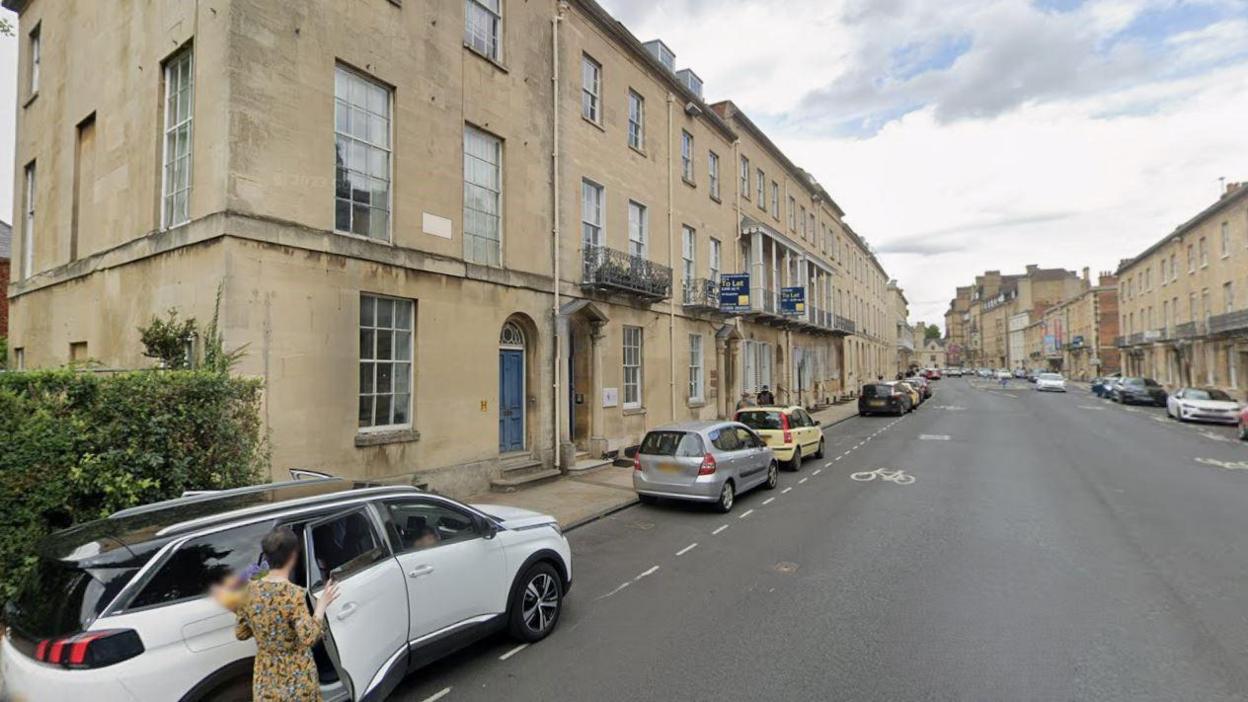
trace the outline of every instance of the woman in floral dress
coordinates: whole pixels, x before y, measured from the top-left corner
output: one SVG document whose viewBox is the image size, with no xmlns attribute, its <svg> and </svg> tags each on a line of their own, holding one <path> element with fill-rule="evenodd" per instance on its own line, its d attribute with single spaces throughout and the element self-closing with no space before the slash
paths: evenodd
<svg viewBox="0 0 1248 702">
<path fill-rule="evenodd" d="M 308 613 L 305 590 L 289 581 L 289 574 L 298 561 L 299 539 L 289 527 L 280 527 L 267 534 L 261 542 L 265 560 L 271 567 L 267 575 L 248 583 L 236 608 L 237 623 L 234 635 L 241 640 L 255 637 L 257 645 L 253 677 L 253 697 L 256 702 L 321 702 L 317 671 L 311 649 L 324 633 L 326 608 L 338 597 L 338 586 L 331 580 L 318 600 L 313 613 Z"/>
</svg>

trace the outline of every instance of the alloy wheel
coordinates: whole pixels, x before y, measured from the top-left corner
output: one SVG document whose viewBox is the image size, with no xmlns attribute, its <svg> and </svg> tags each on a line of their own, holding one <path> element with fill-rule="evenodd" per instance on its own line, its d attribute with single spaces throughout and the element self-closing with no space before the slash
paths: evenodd
<svg viewBox="0 0 1248 702">
<path fill-rule="evenodd" d="M 730 482 L 725 482 L 721 490 L 719 503 L 719 507 L 722 512 L 729 512 L 735 501 L 735 492 Z"/>
<path fill-rule="evenodd" d="M 540 634 L 546 630 L 555 619 L 559 606 L 559 588 L 553 577 L 547 573 L 543 572 L 534 576 L 526 586 L 522 606 L 522 614 L 525 625 L 530 631 Z"/>
<path fill-rule="evenodd" d="M 768 489 L 774 489 L 778 484 L 778 466 L 774 461 L 769 464 L 767 479 L 767 485 Z"/>
</svg>

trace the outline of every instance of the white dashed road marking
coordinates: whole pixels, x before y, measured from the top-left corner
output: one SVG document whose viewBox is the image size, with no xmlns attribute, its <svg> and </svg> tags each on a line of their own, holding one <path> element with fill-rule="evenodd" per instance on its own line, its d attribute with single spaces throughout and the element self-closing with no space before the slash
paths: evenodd
<svg viewBox="0 0 1248 702">
<path fill-rule="evenodd" d="M 717 535 L 728 528 L 729 525 L 725 524 L 715 529 L 712 533 L 712 535 Z"/>
<path fill-rule="evenodd" d="M 799 480 L 799 484 L 803 484 L 807 482 L 808 478 L 803 478 Z"/>
<path fill-rule="evenodd" d="M 950 435 L 927 434 L 919 434 L 919 440 L 938 441 L 950 441 Z"/>
<path fill-rule="evenodd" d="M 612 596 L 618 593 L 628 587 L 632 583 L 626 581 L 610 592 L 597 598 L 599 600 L 607 598 Z"/>
<path fill-rule="evenodd" d="M 774 501 L 775 497 L 770 497 L 765 500 L 762 503 L 764 506 L 769 504 Z"/>
<path fill-rule="evenodd" d="M 820 474 L 822 470 L 823 469 L 817 469 L 813 471 L 812 475 L 816 476 Z"/>
<path fill-rule="evenodd" d="M 451 687 L 446 687 L 438 692 L 426 698 L 421 702 L 435 702 L 450 693 L 452 689 Z"/>
<path fill-rule="evenodd" d="M 659 566 L 656 565 L 643 572 L 634 578 L 634 581 L 638 581 L 654 573 L 659 570 Z"/>
<path fill-rule="evenodd" d="M 794 488 L 790 487 L 788 487 L 782 490 L 782 494 L 786 494 L 792 490 Z"/>
<path fill-rule="evenodd" d="M 524 644 L 516 647 L 507 652 L 499 657 L 499 661 L 504 661 L 508 659 L 514 655 L 525 649 L 530 644 Z"/>
<path fill-rule="evenodd" d="M 751 509 L 743 513 L 739 516 L 739 519 L 743 519 L 751 515 L 754 511 L 755 510 Z"/>
<path fill-rule="evenodd" d="M 698 546 L 696 542 L 689 545 L 677 552 L 676 552 L 675 556 L 682 556 L 692 550 Z"/>
</svg>

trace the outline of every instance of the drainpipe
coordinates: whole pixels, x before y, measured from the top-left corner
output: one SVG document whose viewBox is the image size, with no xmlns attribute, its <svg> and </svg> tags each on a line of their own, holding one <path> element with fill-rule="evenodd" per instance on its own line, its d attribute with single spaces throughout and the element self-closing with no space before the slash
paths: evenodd
<svg viewBox="0 0 1248 702">
<path fill-rule="evenodd" d="M 673 112 L 674 96 L 669 92 L 667 96 L 667 150 L 668 154 L 667 191 L 667 218 L 669 265 L 674 281 L 676 268 L 674 259 L 675 247 L 674 243 L 673 172 L 675 166 L 673 154 Z M 670 416 L 672 421 L 676 421 L 676 354 L 674 337 L 675 333 L 675 288 L 669 298 L 669 378 Z"/>
<path fill-rule="evenodd" d="M 552 193 L 553 304 L 552 308 L 553 336 L 553 403 L 554 415 L 553 438 L 553 466 L 558 469 L 561 464 L 561 424 L 562 420 L 561 403 L 561 368 L 562 362 L 559 312 L 561 307 L 560 288 L 561 265 L 559 145 L 560 144 L 559 29 L 565 7 L 563 2 L 558 2 L 556 15 L 552 19 L 552 151 L 551 155 Z"/>
</svg>

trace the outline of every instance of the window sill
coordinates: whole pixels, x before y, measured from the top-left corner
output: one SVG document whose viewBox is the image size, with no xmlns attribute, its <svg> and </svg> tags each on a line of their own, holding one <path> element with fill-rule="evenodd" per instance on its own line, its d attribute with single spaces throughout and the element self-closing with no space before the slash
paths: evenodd
<svg viewBox="0 0 1248 702">
<path fill-rule="evenodd" d="M 36 91 L 28 96 L 26 100 L 22 104 L 22 108 L 24 109 L 34 102 L 38 97 L 40 92 Z"/>
<path fill-rule="evenodd" d="M 623 409 L 623 416 L 631 416 L 642 415 L 646 414 L 646 409 L 643 407 L 635 407 L 627 408 L 627 407 Z"/>
<path fill-rule="evenodd" d="M 719 195 L 711 193 L 713 194 L 709 195 L 710 199 L 718 204 L 722 204 L 722 201 Z"/>
<path fill-rule="evenodd" d="M 509 70 L 506 65 L 495 59 L 487 55 L 480 52 L 469 44 L 465 42 L 463 45 L 467 51 L 488 63 L 498 70 L 504 73 L 509 73 Z"/>
<path fill-rule="evenodd" d="M 628 147 L 631 150 L 644 158 L 648 158 L 648 155 L 644 149 L 645 148 L 639 148 L 634 146 L 630 144 Z"/>
<path fill-rule="evenodd" d="M 604 126 L 600 123 L 586 116 L 582 112 L 582 120 L 596 128 L 605 133 L 606 131 Z"/>
<path fill-rule="evenodd" d="M 365 447 L 404 443 L 412 443 L 420 440 L 420 433 L 412 429 L 395 429 L 391 430 L 359 431 L 355 436 L 354 443 L 355 447 Z"/>
<path fill-rule="evenodd" d="M 684 184 L 692 188 L 697 188 L 697 185 L 695 181 L 689 178 L 682 175 L 681 179 Z"/>
<path fill-rule="evenodd" d="M 692 409 L 698 409 L 706 407 L 708 405 L 704 399 L 690 399 L 687 404 L 688 407 Z"/>
<path fill-rule="evenodd" d="M 333 232 L 337 235 L 374 243 L 387 246 L 394 246 L 393 242 L 389 239 L 379 239 L 346 231 L 334 229 Z"/>
</svg>

